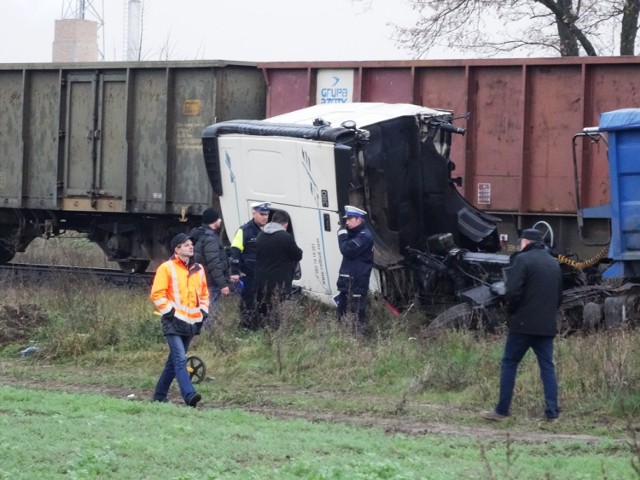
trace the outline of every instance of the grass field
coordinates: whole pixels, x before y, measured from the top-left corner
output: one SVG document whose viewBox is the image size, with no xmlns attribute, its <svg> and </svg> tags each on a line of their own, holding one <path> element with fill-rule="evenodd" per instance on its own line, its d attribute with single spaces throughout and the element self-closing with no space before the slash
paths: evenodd
<svg viewBox="0 0 640 480">
<path fill-rule="evenodd" d="M 636 435 L 640 428 L 640 332 L 629 328 L 557 338 L 556 351 L 562 413 L 560 424 L 542 423 L 542 392 L 534 357 L 526 358 L 519 373 L 511 419 L 498 425 L 486 424 L 478 414 L 495 403 L 503 336 L 454 331 L 434 339 L 421 336 L 424 320 L 419 314 L 395 317 L 376 305 L 372 308 L 373 337 L 365 340 L 353 338 L 348 327 L 335 323 L 332 311 L 308 301 L 286 307 L 281 330 L 246 333 L 237 330 L 237 297 L 227 298 L 215 329 L 197 338 L 191 350 L 207 363 L 207 379 L 197 387 L 204 399 L 196 410 L 184 407 L 175 386 L 171 394 L 172 405 L 159 405 L 149 401 L 168 352 L 146 291 L 120 289 L 96 283 L 65 278 L 43 286 L 16 285 L 0 277 L 0 478 L 333 479 L 437 479 L 460 478 L 513 479 L 640 479 L 640 447 Z M 39 347 L 37 353 L 23 358 L 18 353 L 28 345 Z"/>
<path fill-rule="evenodd" d="M 86 393 L 69 393 L 0 387 L 0 444 L 3 454 L 1 478 L 14 479 L 71 478 L 244 479 L 439 479 L 516 478 L 520 479 L 563 478 L 581 479 L 602 478 L 634 478 L 629 456 L 623 447 L 605 439 L 597 443 L 563 440 L 530 443 L 463 437 L 452 435 L 416 435 L 388 434 L 378 428 L 299 420 L 284 420 L 234 409 L 209 408 L 200 410 Z"/>
</svg>

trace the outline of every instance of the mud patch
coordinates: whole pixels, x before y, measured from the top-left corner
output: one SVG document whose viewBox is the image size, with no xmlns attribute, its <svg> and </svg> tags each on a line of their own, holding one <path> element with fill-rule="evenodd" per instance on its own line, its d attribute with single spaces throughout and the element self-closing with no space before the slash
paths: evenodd
<svg viewBox="0 0 640 480">
<path fill-rule="evenodd" d="M 39 305 L 32 304 L 14 305 L 0 305 L 0 347 L 15 343 L 26 343 L 45 325 L 49 322 L 49 318 Z"/>
</svg>

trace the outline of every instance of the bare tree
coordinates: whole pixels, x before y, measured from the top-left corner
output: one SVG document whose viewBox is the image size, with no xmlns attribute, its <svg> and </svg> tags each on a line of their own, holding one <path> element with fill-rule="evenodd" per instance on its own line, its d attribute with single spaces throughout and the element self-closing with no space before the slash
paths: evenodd
<svg viewBox="0 0 640 480">
<path fill-rule="evenodd" d="M 621 23 L 620 46 L 620 55 L 635 55 L 635 47 L 638 29 L 638 23 L 640 12 L 640 0 L 628 0 L 624 2 L 621 14 L 622 18 Z"/>
<path fill-rule="evenodd" d="M 595 55 L 614 55 L 617 43 L 620 55 L 634 55 L 637 39 L 640 0 L 411 0 L 407 0 L 420 15 L 413 26 L 396 26 L 398 42 L 419 58 L 438 47 L 444 47 L 490 55 L 519 50 L 536 54 L 552 52 L 561 56 Z M 352 0 L 357 3 L 370 7 L 378 0 Z"/>
</svg>

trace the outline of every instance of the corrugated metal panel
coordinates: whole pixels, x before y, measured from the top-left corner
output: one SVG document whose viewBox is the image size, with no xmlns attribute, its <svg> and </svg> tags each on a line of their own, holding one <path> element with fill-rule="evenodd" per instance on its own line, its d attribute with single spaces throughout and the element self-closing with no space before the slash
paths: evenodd
<svg viewBox="0 0 640 480">
<path fill-rule="evenodd" d="M 61 90 L 59 72 L 55 71 L 32 72 L 27 70 L 24 73 L 24 89 L 21 95 L 23 106 L 22 130 L 24 145 L 24 162 L 20 156 L 10 160 L 23 164 L 22 197 L 18 199 L 22 207 L 33 208 L 57 208 L 57 181 L 60 168 L 58 158 L 60 151 L 60 126 L 59 107 Z M 9 142 L 19 140 L 19 138 L 9 138 Z M 0 116 L 4 113 L 1 109 Z"/>
<path fill-rule="evenodd" d="M 313 86 L 309 85 L 308 73 L 307 69 L 301 68 L 276 70 L 272 71 L 267 78 L 267 109 L 269 112 L 269 116 L 274 116 L 309 106 L 310 106 L 310 92 Z"/>
<path fill-rule="evenodd" d="M 266 100 L 263 74 L 254 65 L 209 61 L 180 62 L 3 65 L 0 69 L 0 185 L 0 207 L 101 212 L 122 212 L 160 214 L 198 213 L 213 203 L 213 193 L 207 178 L 202 157 L 201 134 L 206 125 L 234 118 L 263 119 Z"/>
<path fill-rule="evenodd" d="M 405 69 L 385 68 L 369 68 L 361 71 L 362 79 L 360 97 L 362 102 L 375 102 L 382 98 L 389 103 L 413 103 L 413 70 L 410 68 Z"/>
<path fill-rule="evenodd" d="M 465 198 L 483 208 L 506 210 L 515 210 L 522 201 L 522 187 L 521 183 L 524 165 L 521 161 L 523 121 L 523 100 L 521 67 L 498 67 L 494 69 L 477 69 L 472 70 L 470 108 L 472 116 L 470 121 L 465 162 Z M 490 185 L 491 195 L 478 203 L 478 193 L 481 185 Z"/>
<path fill-rule="evenodd" d="M 0 118 L 0 158 L 3 159 L 0 164 L 0 206 L 14 208 L 21 206 L 21 196 L 23 176 L 23 107 L 22 95 L 24 76 L 19 70 L 12 72 L 2 72 L 0 78 L 0 104 L 4 108 Z"/>
</svg>

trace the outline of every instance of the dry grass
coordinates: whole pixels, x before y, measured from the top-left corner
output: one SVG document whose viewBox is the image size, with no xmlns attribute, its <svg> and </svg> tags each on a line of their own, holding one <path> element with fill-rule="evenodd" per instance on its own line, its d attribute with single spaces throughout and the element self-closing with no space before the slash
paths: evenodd
<svg viewBox="0 0 640 480">
<path fill-rule="evenodd" d="M 479 335 L 475 332 L 451 332 L 432 339 L 416 338 L 424 320 L 419 314 L 396 318 L 384 309 L 372 308 L 372 334 L 365 338 L 353 335 L 351 326 L 336 321 L 333 310 L 308 300 L 283 306 L 280 330 L 245 333 L 238 331 L 238 296 L 226 297 L 213 332 L 205 333 L 194 342 L 193 349 L 226 383 L 267 384 L 285 384 L 293 387 L 418 398 L 428 401 L 452 403 L 467 408 L 487 408 L 496 402 L 499 371 L 504 339 L 503 335 Z M 134 352 L 162 351 L 164 343 L 147 291 L 121 289 L 90 281 L 62 280 L 38 287 L 19 285 L 0 279 L 3 295 L 0 305 L 4 312 L 19 311 L 21 316 L 33 314 L 48 321 L 32 322 L 43 327 L 25 333 L 13 343 L 0 345 L 0 354 L 13 356 L 29 342 L 37 342 L 48 359 L 78 358 L 84 355 L 109 356 L 116 362 Z M 640 331 L 628 329 L 616 329 L 591 334 L 557 338 L 556 359 L 563 415 L 625 418 L 630 415 L 640 418 Z M 542 411 L 542 388 L 535 356 L 529 352 L 519 371 L 513 407 L 514 415 L 525 418 L 538 418 Z M 32 319 L 25 317 L 25 326 Z"/>
</svg>

